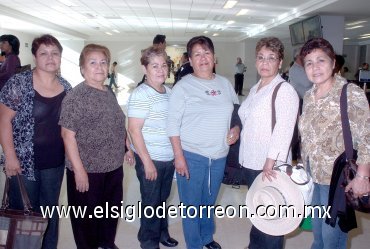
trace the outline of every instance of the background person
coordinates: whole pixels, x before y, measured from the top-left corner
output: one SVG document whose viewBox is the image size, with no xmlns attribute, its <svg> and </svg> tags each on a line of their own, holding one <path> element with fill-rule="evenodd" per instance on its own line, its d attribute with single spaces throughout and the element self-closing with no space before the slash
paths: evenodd
<svg viewBox="0 0 370 249">
<path fill-rule="evenodd" d="M 19 51 L 20 43 L 17 37 L 13 35 L 4 35 L 0 36 L 0 49 L 5 58 L 0 67 L 0 90 L 2 89 L 6 82 L 10 77 L 16 73 L 16 69 L 20 67 L 21 65 L 20 60 L 18 56 L 19 55 Z"/>
<path fill-rule="evenodd" d="M 135 155 L 136 166 L 135 167 L 137 176 L 140 183 L 140 189 L 143 208 L 149 206 L 156 208 L 166 201 L 170 194 L 174 171 L 172 146 L 166 132 L 166 122 L 168 114 L 168 104 L 171 91 L 168 87 L 163 84 L 166 78 L 169 69 L 166 60 L 167 56 L 164 50 L 154 47 L 150 47 L 143 52 L 141 61 L 146 77 L 146 81 L 134 90 L 130 97 L 128 104 L 128 128 L 133 144 Z M 177 246 L 178 242 L 169 236 L 167 217 L 161 218 L 154 216 L 148 219 L 143 213 L 140 220 L 141 224 L 138 234 L 141 248 L 148 249 L 159 248 L 159 243 L 169 247 Z"/>
<path fill-rule="evenodd" d="M 10 208 L 23 210 L 23 203 L 15 175 L 21 174 L 32 206 L 36 212 L 41 212 L 40 207 L 57 206 L 64 172 L 64 148 L 61 133 L 61 128 L 58 124 L 62 100 L 71 86 L 66 80 L 56 74 L 60 67 L 61 61 L 62 46 L 57 39 L 50 35 L 43 35 L 33 40 L 31 49 L 35 64 L 35 68 L 16 75 L 10 78 L 0 93 L 0 142 L 3 148 L 5 156 L 2 160 L 5 164 L 6 177 L 10 177 L 10 190 L 9 194 Z M 48 226 L 44 236 L 42 248 L 48 249 L 57 248 L 58 236 L 58 218 L 56 212 L 49 220 Z"/>
<path fill-rule="evenodd" d="M 188 75 L 176 84 L 170 97 L 167 133 L 170 138 L 174 152 L 175 160 L 176 175 L 180 200 L 187 206 L 213 205 L 215 204 L 224 173 L 226 158 L 229 149 L 229 145 L 235 143 L 239 137 L 240 127 L 230 128 L 230 122 L 234 104 L 238 104 L 238 99 L 232 86 L 226 78 L 213 73 L 215 59 L 214 54 L 214 47 L 211 39 L 204 36 L 192 37 L 187 44 L 187 50 L 194 73 Z M 215 229 L 213 214 L 209 218 L 204 210 L 203 217 L 199 217 L 200 208 L 197 208 L 198 216 L 194 218 L 186 218 L 182 220 L 185 239 L 187 248 L 198 249 L 205 247 L 209 249 L 218 249 L 222 247 L 212 239 Z"/>
<path fill-rule="evenodd" d="M 246 72 L 246 67 L 242 62 L 241 58 L 239 57 L 237 57 L 237 62 L 235 66 L 235 92 L 240 96 L 244 96 L 243 92 L 242 94 L 243 88 L 244 76 L 244 72 Z"/>
<path fill-rule="evenodd" d="M 303 112 L 299 121 L 299 129 L 302 140 L 302 161 L 311 173 L 314 183 L 314 191 L 311 205 L 328 205 L 330 183 L 335 159 L 345 150 L 344 146 L 340 110 L 340 96 L 343 85 L 347 83 L 344 78 L 332 74 L 335 67 L 335 54 L 332 45 L 324 39 L 316 38 L 306 42 L 301 51 L 301 55 L 304 61 L 304 66 L 307 76 L 314 84 L 313 88 L 306 93 L 303 104 Z M 347 186 L 346 190 L 352 189 L 356 195 L 361 196 L 370 192 L 370 183 L 368 179 L 370 163 L 370 131 L 369 127 L 370 121 L 369 105 L 363 90 L 351 83 L 348 87 L 348 107 L 350 127 L 355 147 L 358 151 L 357 162 L 358 166 L 357 176 Z M 325 219 L 318 218 L 318 210 L 315 210 L 312 220 L 312 228 L 314 239 L 311 249 L 332 248 L 347 248 L 347 233 L 343 232 L 337 224 L 334 228 L 325 223 Z"/>
<path fill-rule="evenodd" d="M 69 206 L 87 206 L 85 218 L 79 218 L 71 215 L 71 223 L 77 248 L 117 248 L 114 243 L 117 229 L 118 218 L 95 218 L 93 209 L 98 206 L 102 206 L 106 214 L 113 207 L 120 207 L 123 196 L 122 182 L 123 178 L 123 168 L 124 156 L 131 165 L 133 161 L 133 154 L 130 150 L 125 153 L 125 143 L 128 144 L 125 126 L 125 117 L 114 95 L 104 84 L 108 73 L 111 55 L 109 50 L 104 46 L 93 44 L 88 44 L 82 50 L 79 61 L 81 74 L 85 80 L 74 88 L 64 99 L 59 123 L 62 127 L 62 135 L 67 156 L 67 190 Z M 106 205 L 109 209 L 105 210 Z"/>
<path fill-rule="evenodd" d="M 238 112 L 242 123 L 241 140 L 239 155 L 239 162 L 243 167 L 242 176 L 247 179 L 247 186 L 250 187 L 257 176 L 263 171 L 263 180 L 273 180 L 275 172 L 273 171 L 274 164 L 291 163 L 291 157 L 290 146 L 297 117 L 299 102 L 297 94 L 293 87 L 284 80 L 279 74 L 279 69 L 282 64 L 284 56 L 284 47 L 281 41 L 275 37 L 268 37 L 260 39 L 256 46 L 256 64 L 257 71 L 261 78 L 254 87 L 252 87 L 249 94 L 245 100 L 241 105 Z M 283 248 L 284 240 L 284 236 L 274 236 L 266 234 L 252 226 L 250 233 L 250 240 L 249 249 L 279 249 Z M 280 82 L 283 82 L 277 93 L 275 102 L 276 118 L 276 123 L 272 131 L 272 95 L 275 88 Z"/>
<path fill-rule="evenodd" d="M 110 82 L 109 84 L 109 88 L 112 89 L 112 84 L 117 90 L 118 86 L 116 82 L 117 78 L 116 71 L 117 62 L 115 62 L 117 61 L 113 62 L 111 67 L 111 71 L 109 75 L 110 76 L 109 78 Z"/>
<path fill-rule="evenodd" d="M 289 70 L 289 83 L 293 86 L 297 93 L 299 97 L 299 116 L 302 111 L 303 99 L 305 94 L 308 90 L 312 88 L 313 83 L 308 79 L 305 71 L 303 66 L 303 62 L 300 54 L 300 50 L 298 50 L 293 64 Z M 293 136 L 292 143 L 292 161 L 297 161 L 301 158 L 300 147 L 300 136 L 298 132 L 298 124 L 296 123 Z"/>
<path fill-rule="evenodd" d="M 190 65 L 189 56 L 187 52 L 184 52 L 181 58 L 181 62 L 182 64 L 178 71 L 175 74 L 175 81 L 173 85 L 174 85 L 185 76 L 189 74 L 194 72 L 192 66 Z"/>
</svg>

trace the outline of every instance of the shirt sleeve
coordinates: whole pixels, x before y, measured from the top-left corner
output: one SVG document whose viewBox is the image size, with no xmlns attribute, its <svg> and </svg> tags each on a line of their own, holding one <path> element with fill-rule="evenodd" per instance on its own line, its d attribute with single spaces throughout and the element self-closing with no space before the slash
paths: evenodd
<svg viewBox="0 0 370 249">
<path fill-rule="evenodd" d="M 72 91 L 66 95 L 62 102 L 61 111 L 59 122 L 59 125 L 69 130 L 76 132 L 78 131 L 80 116 L 81 111 L 75 100 L 76 98 L 74 92 Z"/>
<path fill-rule="evenodd" d="M 291 85 L 287 83 L 283 83 L 277 94 L 275 102 L 276 118 L 276 122 L 271 138 L 270 147 L 268 153 L 268 158 L 275 159 L 279 161 L 286 162 L 289 153 L 290 147 L 295 125 L 297 120 L 298 109 L 299 105 L 299 99 L 297 94 L 294 89 Z"/>
<path fill-rule="evenodd" d="M 11 77 L 7 82 L 0 92 L 0 102 L 4 104 L 6 106 L 14 111 L 18 111 L 23 102 L 22 85 L 21 78 L 19 77 Z"/>
<path fill-rule="evenodd" d="M 353 142 L 354 140 L 354 147 L 358 149 L 358 153 L 357 164 L 366 164 L 370 163 L 370 116 L 369 105 L 365 94 L 363 90 L 357 86 L 353 84 L 349 84 L 348 89 L 348 96 L 347 100 L 348 104 L 348 112 Z"/>
<path fill-rule="evenodd" d="M 132 93 L 128 102 L 128 117 L 130 117 L 146 119 L 149 114 L 151 106 L 149 97 L 142 88 L 137 88 Z"/>
<path fill-rule="evenodd" d="M 179 82 L 172 90 L 171 97 L 170 95 L 169 102 L 169 112 L 167 120 L 167 134 L 169 137 L 176 136 L 180 136 L 180 130 L 182 122 L 182 117 L 185 111 L 185 98 L 186 98 L 184 89 L 183 88 L 181 82 Z"/>
</svg>

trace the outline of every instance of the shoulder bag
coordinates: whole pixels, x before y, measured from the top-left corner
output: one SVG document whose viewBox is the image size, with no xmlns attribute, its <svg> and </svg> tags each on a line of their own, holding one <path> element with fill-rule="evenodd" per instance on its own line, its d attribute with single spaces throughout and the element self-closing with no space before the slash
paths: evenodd
<svg viewBox="0 0 370 249">
<path fill-rule="evenodd" d="M 274 169 L 280 171 L 285 172 L 296 185 L 299 189 L 304 199 L 306 205 L 311 205 L 314 187 L 313 181 L 311 177 L 302 165 L 293 166 L 286 163 L 281 165 L 275 166 Z M 275 102 L 278 91 L 280 87 L 284 82 L 280 82 L 275 88 L 272 97 L 272 132 L 274 128 L 276 123 L 276 117 Z"/>
<path fill-rule="evenodd" d="M 357 155 L 357 151 L 353 149 L 353 144 L 348 115 L 347 90 L 348 83 L 343 87 L 340 100 L 340 104 L 341 118 L 345 151 L 336 159 L 334 163 L 334 167 L 338 167 L 342 168 L 343 180 L 343 187 L 347 186 L 349 182 L 353 180 L 356 176 L 358 166 L 356 163 Z M 359 198 L 355 197 L 351 190 L 345 193 L 347 205 L 360 212 L 370 213 L 370 199 L 368 195 Z"/>
<path fill-rule="evenodd" d="M 3 198 L 0 210 L 0 248 L 11 249 L 37 249 L 41 248 L 44 233 L 48 224 L 48 219 L 43 217 L 42 215 L 33 211 L 22 179 L 20 175 L 17 175 L 20 190 L 24 206 L 24 210 L 17 210 L 9 209 L 9 198 L 8 194 L 9 190 L 9 178 L 6 178 Z"/>
</svg>

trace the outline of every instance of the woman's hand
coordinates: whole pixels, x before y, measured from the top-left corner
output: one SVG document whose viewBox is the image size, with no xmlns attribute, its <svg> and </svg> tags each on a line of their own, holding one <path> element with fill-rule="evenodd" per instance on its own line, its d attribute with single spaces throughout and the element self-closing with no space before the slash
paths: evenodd
<svg viewBox="0 0 370 249">
<path fill-rule="evenodd" d="M 134 157 L 133 151 L 132 150 L 128 150 L 125 154 L 124 159 L 130 166 L 133 166 L 135 162 Z"/>
<path fill-rule="evenodd" d="M 354 197 L 362 197 L 362 196 L 370 194 L 370 183 L 368 179 L 364 179 L 359 177 L 356 177 L 346 186 L 345 191 L 346 192 L 352 190 Z"/>
<path fill-rule="evenodd" d="M 263 170 L 262 180 L 264 181 L 266 177 L 269 181 L 272 181 L 274 177 L 276 180 L 276 173 L 274 169 L 273 171 L 273 167 L 275 163 L 275 160 L 268 158 L 267 157 L 264 165 Z"/>
<path fill-rule="evenodd" d="M 87 192 L 89 189 L 89 182 L 87 173 L 85 169 L 83 168 L 78 170 L 74 170 L 74 174 L 76 186 L 76 190 L 83 193 L 83 192 Z"/>
<path fill-rule="evenodd" d="M 239 138 L 240 134 L 240 127 L 238 126 L 234 126 L 233 129 L 232 127 L 228 133 L 227 138 L 227 143 L 228 145 L 232 145 L 232 144 L 236 143 Z"/>
<path fill-rule="evenodd" d="M 145 178 L 150 181 L 153 181 L 157 179 L 157 171 L 152 161 L 150 163 L 146 165 L 144 163 Z"/>
<path fill-rule="evenodd" d="M 22 171 L 21 170 L 20 163 L 17 157 L 16 156 L 14 157 L 10 157 L 6 158 L 5 163 L 5 172 L 7 177 L 16 176 L 17 174 L 21 174 Z"/>
<path fill-rule="evenodd" d="M 179 156 L 176 156 L 175 159 L 174 163 L 176 172 L 183 177 L 185 176 L 188 181 L 190 178 L 189 172 L 188 169 L 186 162 L 186 161 L 183 155 Z"/>
</svg>

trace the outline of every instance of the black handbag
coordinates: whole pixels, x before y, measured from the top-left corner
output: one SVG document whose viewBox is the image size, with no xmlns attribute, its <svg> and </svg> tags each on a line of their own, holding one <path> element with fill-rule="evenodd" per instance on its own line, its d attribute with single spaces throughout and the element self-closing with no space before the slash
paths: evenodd
<svg viewBox="0 0 370 249">
<path fill-rule="evenodd" d="M 22 179 L 18 174 L 17 177 L 24 206 L 24 210 L 17 210 L 9 209 L 9 198 L 8 194 L 9 190 L 9 180 L 7 177 L 5 184 L 2 205 L 0 209 L 0 248 L 11 249 L 37 249 L 41 248 L 43 236 L 48 224 L 48 218 L 44 218 L 41 214 L 32 211 L 32 208 Z"/>
<path fill-rule="evenodd" d="M 232 185 L 234 189 L 235 188 L 240 188 L 240 185 L 247 185 L 247 182 L 245 178 L 242 173 L 242 167 L 239 163 L 239 155 L 240 139 L 238 139 L 238 141 L 234 144 L 230 146 L 229 152 L 226 159 L 226 164 L 225 168 L 224 175 L 222 182 L 223 183 L 227 185 Z M 233 112 L 232 117 L 230 128 L 235 127 L 233 126 L 238 125 L 241 130 L 242 126 L 240 119 L 238 115 L 238 110 L 240 106 L 241 105 L 235 104 L 234 103 L 234 108 Z"/>
<path fill-rule="evenodd" d="M 348 115 L 347 96 L 347 88 L 348 84 L 343 86 L 340 101 L 341 118 L 342 126 L 344 143 L 345 147 L 345 151 L 337 158 L 334 164 L 334 167 L 341 167 L 343 176 L 343 187 L 345 188 L 351 180 L 355 179 L 358 166 L 356 163 L 357 155 L 357 151 L 353 149 L 353 144 Z M 360 212 L 370 213 L 370 200 L 369 196 L 364 196 L 359 198 L 354 196 L 352 190 L 345 192 L 347 205 Z"/>
</svg>

